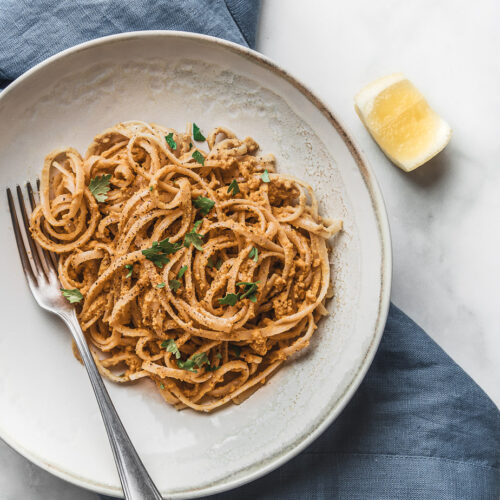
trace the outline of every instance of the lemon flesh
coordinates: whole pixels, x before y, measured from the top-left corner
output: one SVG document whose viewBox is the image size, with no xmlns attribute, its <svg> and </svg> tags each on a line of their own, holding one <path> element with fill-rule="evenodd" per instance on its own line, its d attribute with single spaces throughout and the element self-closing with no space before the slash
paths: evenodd
<svg viewBox="0 0 500 500">
<path fill-rule="evenodd" d="M 436 113 L 432 110 L 423 96 L 414 85 L 401 74 L 394 74 L 371 83 L 360 92 L 355 99 L 355 106 L 357 112 L 374 139 L 389 158 L 397 165 L 405 171 L 410 171 L 421 165 L 440 152 L 449 142 L 451 135 L 451 130 L 447 123 Z"/>
</svg>

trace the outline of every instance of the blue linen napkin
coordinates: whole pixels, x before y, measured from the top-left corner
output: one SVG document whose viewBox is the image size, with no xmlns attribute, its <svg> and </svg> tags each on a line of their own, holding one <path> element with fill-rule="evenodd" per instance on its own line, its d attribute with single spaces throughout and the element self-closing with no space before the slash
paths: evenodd
<svg viewBox="0 0 500 500">
<path fill-rule="evenodd" d="M 393 499 L 424 500 L 498 500 L 500 496 L 500 412 L 479 387 L 417 325 L 395 306 L 391 305 L 385 332 L 373 363 L 358 391 L 338 419 L 311 446 L 290 462 L 261 479 L 232 491 L 210 497 L 225 500 L 230 498 L 288 500 L 302 499 L 383 500 Z M 35 64 L 58 51 L 87 40 L 114 33 L 147 29 L 171 29 L 204 33 L 249 46 L 254 46 L 259 6 L 258 0 L 37 0 L 0 0 L 0 87 L 6 85 Z"/>
</svg>

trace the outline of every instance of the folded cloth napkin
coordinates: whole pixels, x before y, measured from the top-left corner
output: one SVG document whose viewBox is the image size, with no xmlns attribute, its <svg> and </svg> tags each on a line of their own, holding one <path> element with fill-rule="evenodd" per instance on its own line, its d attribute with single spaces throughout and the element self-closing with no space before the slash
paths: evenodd
<svg viewBox="0 0 500 500">
<path fill-rule="evenodd" d="M 305 499 L 380 500 L 384 499 L 431 500 L 498 500 L 500 496 L 500 412 L 479 387 L 411 320 L 395 306 L 391 306 L 385 331 L 375 360 L 355 396 L 332 426 L 307 449 L 290 462 L 261 479 L 230 492 L 211 497 L 215 499 Z M 72 45 L 108 34 L 145 29 L 172 29 L 205 33 L 250 46 L 254 46 L 259 4 L 257 0 L 40 0 L 0 0 L 0 77 L 5 85 L 41 60 Z"/>
</svg>

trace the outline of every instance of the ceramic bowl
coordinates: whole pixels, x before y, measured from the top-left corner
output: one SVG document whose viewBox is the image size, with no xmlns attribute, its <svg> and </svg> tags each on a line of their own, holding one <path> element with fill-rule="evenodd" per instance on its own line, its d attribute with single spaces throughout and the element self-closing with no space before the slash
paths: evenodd
<svg viewBox="0 0 500 500">
<path fill-rule="evenodd" d="M 321 322 L 310 346 L 292 359 L 264 386 L 240 406 L 233 405 L 208 415 L 187 410 L 179 412 L 165 404 L 148 381 L 122 387 L 107 383 L 112 398 L 134 444 L 160 490 L 171 498 L 199 497 L 232 488 L 259 477 L 289 460 L 321 434 L 346 405 L 365 375 L 379 343 L 389 307 L 391 272 L 390 236 L 383 201 L 372 171 L 339 121 L 307 88 L 259 53 L 212 37 L 176 32 L 149 32 L 127 33 L 92 41 L 62 52 L 30 70 L 0 94 L 0 182 L 1 190 L 0 231 L 3 247 L 0 262 L 0 302 L 3 306 L 0 340 L 0 437 L 31 461 L 62 478 L 93 491 L 120 496 L 120 484 L 101 418 L 85 370 L 72 356 L 70 335 L 63 324 L 37 307 L 25 283 L 15 245 L 5 197 L 5 187 L 37 178 L 45 155 L 53 149 L 72 145 L 83 152 L 96 134 L 118 122 L 137 119 L 182 129 L 193 120 L 205 131 L 220 125 L 230 128 L 239 136 L 252 136 L 260 145 L 263 153 L 275 153 L 278 171 L 295 175 L 311 184 L 318 196 L 322 215 L 344 219 L 344 231 L 333 240 L 331 261 L 335 296 L 329 303 L 330 315 Z"/>
</svg>

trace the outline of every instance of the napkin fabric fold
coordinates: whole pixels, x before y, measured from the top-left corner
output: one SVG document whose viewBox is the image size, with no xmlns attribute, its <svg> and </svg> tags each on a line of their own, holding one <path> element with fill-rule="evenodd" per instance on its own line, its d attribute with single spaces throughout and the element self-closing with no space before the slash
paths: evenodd
<svg viewBox="0 0 500 500">
<path fill-rule="evenodd" d="M 0 0 L 0 82 L 4 86 L 41 61 L 54 54 L 77 44 L 93 39 L 116 33 L 145 30 L 175 30 L 200 33 L 214 36 L 247 46 L 254 46 L 259 6 L 259 1 L 223 0 Z"/>
<path fill-rule="evenodd" d="M 307 449 L 288 463 L 261 479 L 232 491 L 210 498 L 225 500 L 231 498 L 273 500 L 317 499 L 368 500 L 498 500 L 500 496 L 500 411 L 486 395 L 432 340 L 426 333 L 392 304 L 383 338 L 374 361 L 358 391 L 338 419 Z M 88 40 L 115 33 L 140 30 L 166 29 L 204 33 L 248 46 L 254 47 L 259 7 L 257 0 L 38 0 L 0 0 L 0 89 L 37 63 L 66 48 Z"/>
<path fill-rule="evenodd" d="M 391 305 L 385 331 L 375 359 L 359 389 L 342 413 L 326 432 L 302 453 L 285 465 L 261 479 L 230 492 L 214 496 L 214 500 L 247 499 L 271 500 L 328 499 L 357 500 L 498 500 L 500 496 L 500 413 L 493 403 L 462 369 L 418 326 L 395 306 Z"/>
</svg>

